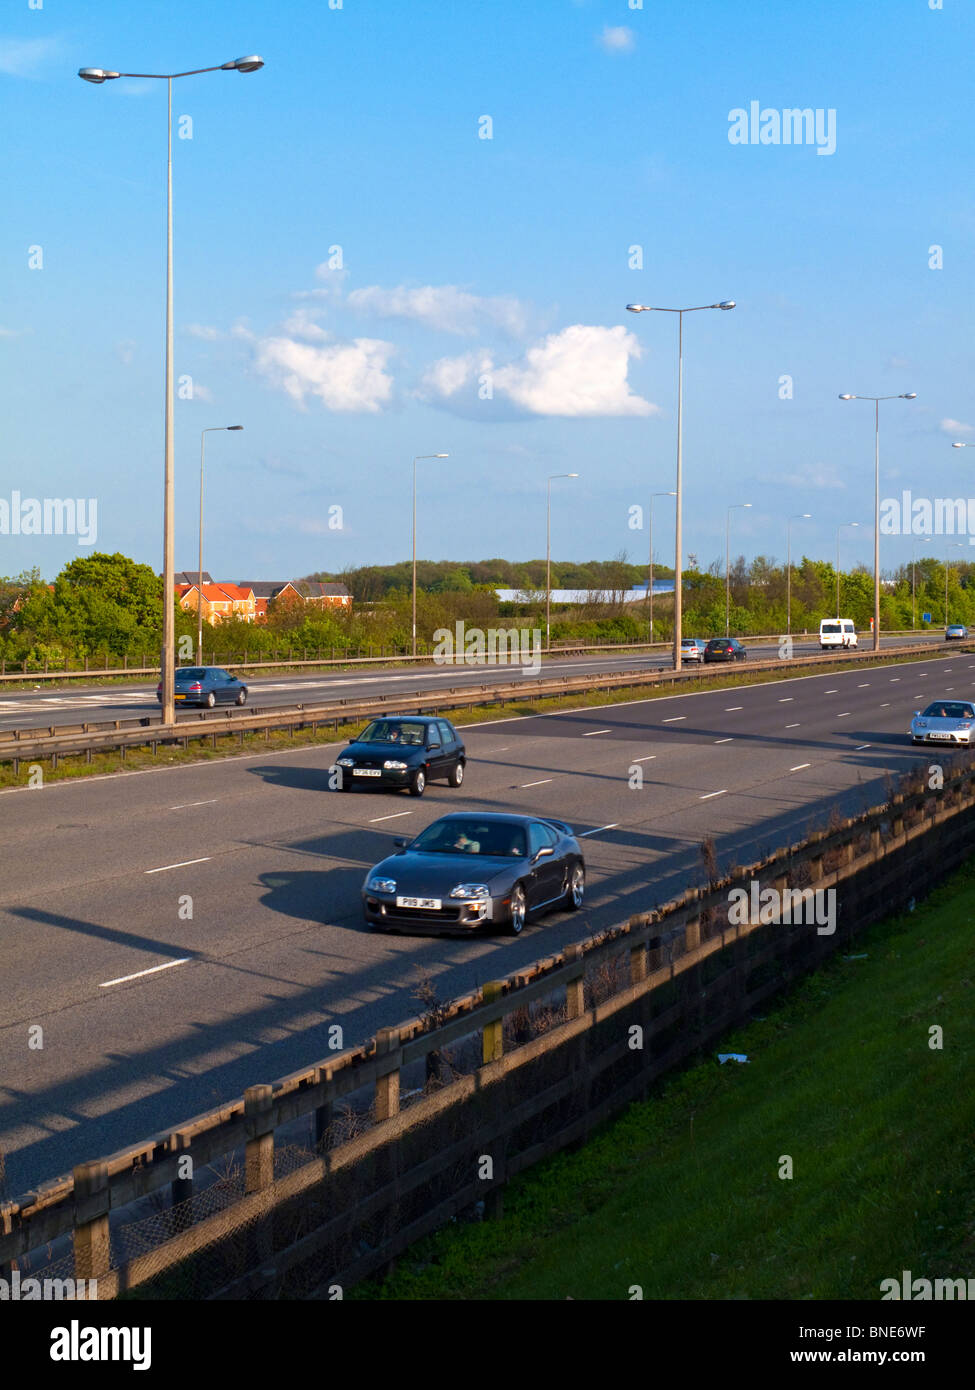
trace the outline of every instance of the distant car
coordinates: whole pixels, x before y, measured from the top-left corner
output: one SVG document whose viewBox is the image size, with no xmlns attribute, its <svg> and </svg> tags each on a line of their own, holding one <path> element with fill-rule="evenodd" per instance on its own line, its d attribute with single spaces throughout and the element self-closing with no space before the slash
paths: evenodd
<svg viewBox="0 0 975 1390">
<path fill-rule="evenodd" d="M 910 731 L 913 743 L 917 744 L 931 742 L 971 745 L 972 741 L 972 731 L 975 726 L 975 708 L 969 701 L 936 700 L 922 711 L 916 711 L 911 722 Z"/>
<path fill-rule="evenodd" d="M 947 626 L 945 633 L 945 640 L 962 639 L 967 639 L 968 635 L 967 629 L 964 625 L 956 624 Z"/>
<path fill-rule="evenodd" d="M 736 639 L 726 638 L 716 638 L 710 640 L 706 646 L 703 659 L 706 663 L 724 661 L 732 661 L 743 660 L 747 658 L 747 651 L 743 644 Z"/>
<path fill-rule="evenodd" d="M 222 668 L 212 667 L 186 667 L 175 669 L 174 696 L 176 703 L 200 704 L 212 709 L 217 703 L 232 703 L 242 706 L 247 702 L 248 686 Z M 162 702 L 162 685 L 160 682 L 156 690 L 157 701 Z"/>
<path fill-rule="evenodd" d="M 585 889 L 585 865 L 580 846 L 570 826 L 560 820 L 515 814 L 489 813 L 454 813 L 434 821 L 412 841 L 396 840 L 397 852 L 377 864 L 366 876 L 361 893 L 366 924 L 386 930 L 441 930 L 466 931 L 486 925 L 505 928 L 516 936 L 521 933 L 530 916 L 548 909 L 576 910 L 582 907 Z"/>
<path fill-rule="evenodd" d="M 854 622 L 850 619 L 823 619 L 820 624 L 819 638 L 821 649 L 825 650 L 832 647 L 855 648 L 859 645 Z"/>
<path fill-rule="evenodd" d="M 681 655 L 682 661 L 703 661 L 707 644 L 703 639 L 685 638 L 681 640 Z"/>
<path fill-rule="evenodd" d="M 445 780 L 454 788 L 461 786 L 465 775 L 466 748 L 449 720 L 433 717 L 393 716 L 374 720 L 343 750 L 336 763 L 342 771 L 340 786 L 346 793 L 356 784 L 408 790 L 413 796 L 422 796 L 428 781 Z"/>
</svg>

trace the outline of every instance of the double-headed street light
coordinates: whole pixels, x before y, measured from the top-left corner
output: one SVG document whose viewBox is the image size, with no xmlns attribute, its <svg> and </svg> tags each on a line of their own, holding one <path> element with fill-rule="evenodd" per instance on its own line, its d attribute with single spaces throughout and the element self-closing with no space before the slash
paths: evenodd
<svg viewBox="0 0 975 1390">
<path fill-rule="evenodd" d="M 730 511 L 736 509 L 746 509 L 751 508 L 752 504 L 746 503 L 744 504 L 732 504 L 727 508 L 726 525 L 726 637 L 730 636 Z"/>
<path fill-rule="evenodd" d="M 166 80 L 168 93 L 167 229 L 166 347 L 165 354 L 164 512 L 163 621 L 163 637 L 161 657 L 161 718 L 164 725 L 175 723 L 174 675 L 175 655 L 174 429 L 173 262 L 172 146 L 172 83 L 177 78 L 223 70 L 250 73 L 264 67 L 263 59 L 255 54 L 215 66 L 171 74 L 127 73 L 97 68 L 81 68 L 78 74 L 83 80 L 96 85 L 123 77 Z"/>
<path fill-rule="evenodd" d="M 197 664 L 203 666 L 202 630 L 203 620 L 203 525 L 205 436 L 207 432 L 230 431 L 242 431 L 244 427 L 240 425 L 225 427 L 208 427 L 201 431 L 200 501 L 199 508 L 199 554 Z"/>
<path fill-rule="evenodd" d="M 577 478 L 580 474 L 573 472 L 554 475 L 549 475 L 547 485 L 547 532 L 546 555 L 546 635 L 545 646 L 547 651 L 550 645 L 550 608 L 551 586 L 550 561 L 551 549 L 550 539 L 551 529 L 551 483 L 553 479 L 564 478 Z"/>
<path fill-rule="evenodd" d="M 668 312 L 677 314 L 679 323 L 678 348 L 677 464 L 676 479 L 675 567 L 674 610 L 674 668 L 679 671 L 682 667 L 681 654 L 682 620 L 682 416 L 683 374 L 682 330 L 683 314 L 708 309 L 730 310 L 736 308 L 735 301 L 729 300 L 703 306 L 694 306 L 684 309 L 675 309 L 637 304 L 627 304 L 627 310 L 633 312 Z"/>
<path fill-rule="evenodd" d="M 450 457 L 446 452 L 421 456 L 414 456 L 412 463 L 412 654 L 416 657 L 417 639 L 416 610 L 417 584 L 416 537 L 416 463 L 420 460 Z"/>
<path fill-rule="evenodd" d="M 854 528 L 859 527 L 859 523 L 854 522 L 850 523 L 841 523 L 837 528 L 836 582 L 836 606 L 837 620 L 840 616 L 840 534 L 845 525 Z"/>
<path fill-rule="evenodd" d="M 802 514 L 795 514 L 787 520 L 787 635 L 791 635 L 791 525 L 793 520 L 800 519 L 811 519 L 811 514 L 806 513 Z"/>
<path fill-rule="evenodd" d="M 874 525 L 874 618 L 873 651 L 880 651 L 880 590 L 879 545 L 880 504 L 879 491 L 879 403 L 886 400 L 901 399 L 916 399 L 916 393 L 910 392 L 881 397 L 865 396 L 849 393 L 841 393 L 839 398 L 845 400 L 867 400 L 875 402 L 875 502 Z"/>
<path fill-rule="evenodd" d="M 650 499 L 649 514 L 649 565 L 648 588 L 649 612 L 649 642 L 653 643 L 653 588 L 654 578 L 653 574 L 654 564 L 653 537 L 653 503 L 656 497 L 676 497 L 676 492 L 671 490 L 663 492 L 652 494 Z"/>
</svg>

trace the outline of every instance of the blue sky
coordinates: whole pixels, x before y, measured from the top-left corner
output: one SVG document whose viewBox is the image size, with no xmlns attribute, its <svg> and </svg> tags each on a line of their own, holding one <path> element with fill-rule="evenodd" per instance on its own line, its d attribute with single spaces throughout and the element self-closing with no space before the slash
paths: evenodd
<svg viewBox="0 0 975 1390">
<path fill-rule="evenodd" d="M 625 313 L 626 302 L 689 306 L 733 297 L 739 308 L 685 318 L 685 556 L 723 560 L 727 505 L 752 502 L 733 514 L 733 552 L 785 556 L 785 517 L 813 513 L 793 528 L 793 550 L 831 559 L 839 522 L 862 523 L 844 534 L 843 563 L 872 562 L 873 409 L 837 393 L 919 393 L 881 407 L 881 495 L 972 496 L 975 455 L 948 446 L 975 436 L 969 308 L 975 283 L 975 197 L 967 113 L 975 19 L 966 0 L 787 0 L 711 0 L 630 8 L 630 0 L 346 0 L 335 10 L 324 0 L 98 0 L 8 0 L 0 14 L 4 212 L 0 233 L 0 354 L 4 360 L 0 495 L 98 498 L 98 546 L 161 567 L 166 85 L 134 80 L 90 86 L 75 76 L 81 65 L 140 72 L 192 68 L 260 52 L 264 71 L 187 77 L 174 85 L 174 118 L 191 117 L 192 139 L 174 139 L 177 376 L 192 379 L 193 398 L 177 400 L 177 568 L 195 564 L 200 429 L 241 422 L 244 433 L 207 435 L 207 568 L 218 578 L 273 578 L 409 557 L 411 456 L 449 451 L 450 459 L 419 463 L 419 554 L 432 559 L 544 555 L 546 476 L 575 470 L 581 477 L 553 485 L 553 553 L 560 558 L 644 557 L 647 532 L 629 528 L 630 507 L 675 484 L 676 319 Z M 762 107 L 835 110 L 836 148 L 729 143 L 729 111 Z M 71 536 L 0 536 L 0 575 L 37 563 L 47 577 L 83 550 Z M 672 508 L 656 503 L 657 558 L 672 560 Z M 911 539 L 883 538 L 883 567 L 910 559 Z M 929 268 L 929 247 L 942 247 L 943 269 Z M 40 246 L 44 267 L 29 269 L 29 248 Z"/>
</svg>

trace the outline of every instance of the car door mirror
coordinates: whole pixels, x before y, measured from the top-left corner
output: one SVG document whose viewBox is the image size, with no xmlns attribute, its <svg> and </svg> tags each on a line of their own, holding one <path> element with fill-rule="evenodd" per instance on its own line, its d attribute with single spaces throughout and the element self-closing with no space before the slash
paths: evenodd
<svg viewBox="0 0 975 1390">
<path fill-rule="evenodd" d="M 394 847 L 398 848 L 402 848 L 406 846 L 407 842 L 406 838 L 402 837 L 398 837 L 393 840 Z"/>
<path fill-rule="evenodd" d="M 550 846 L 541 846 L 535 853 L 532 859 L 533 863 L 537 862 L 542 858 L 552 856 L 554 852 L 553 848 Z"/>
<path fill-rule="evenodd" d="M 430 741 L 427 746 L 429 751 L 439 750 L 441 747 L 441 743 L 434 741 Z"/>
</svg>

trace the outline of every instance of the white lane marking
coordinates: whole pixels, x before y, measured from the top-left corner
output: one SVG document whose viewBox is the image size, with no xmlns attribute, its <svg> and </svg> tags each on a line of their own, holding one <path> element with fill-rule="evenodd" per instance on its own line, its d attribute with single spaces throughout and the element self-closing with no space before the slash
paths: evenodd
<svg viewBox="0 0 975 1390">
<path fill-rule="evenodd" d="M 792 723 L 785 726 L 788 729 L 797 727 L 801 727 L 799 723 Z"/>
<path fill-rule="evenodd" d="M 618 827 L 619 823 L 612 823 L 586 832 L 582 832 L 576 838 L 582 838 L 599 833 L 602 831 Z"/>
<path fill-rule="evenodd" d="M 901 678 L 890 678 L 890 683 L 895 683 L 899 682 Z"/>
<path fill-rule="evenodd" d="M 835 690 L 827 690 L 824 694 L 829 694 L 838 693 L 837 690 L 833 689 Z"/>
<path fill-rule="evenodd" d="M 858 688 L 868 688 L 870 684 L 871 683 L 862 683 L 858 685 Z"/>
<path fill-rule="evenodd" d="M 708 799 L 715 797 L 719 795 L 726 794 L 727 789 L 723 789 L 707 794 L 703 795 L 698 799 Z"/>
<path fill-rule="evenodd" d="M 811 766 L 811 763 L 807 762 L 790 768 L 790 772 L 794 772 L 800 770 L 802 770 Z"/>
<path fill-rule="evenodd" d="M 191 803 L 185 803 L 171 807 L 170 809 L 182 809 L 209 804 L 216 804 L 217 798 Z"/>
<path fill-rule="evenodd" d="M 855 751 L 861 751 L 869 748 L 871 746 L 868 742 L 867 744 L 861 745 L 856 747 Z"/>
<path fill-rule="evenodd" d="M 172 968 L 188 962 L 191 958 L 181 958 L 136 973 L 101 983 L 99 987 L 106 988 Z"/>
<path fill-rule="evenodd" d="M 725 712 L 732 712 L 739 711 L 743 709 L 740 705 L 735 707 L 726 707 Z"/>
<path fill-rule="evenodd" d="M 679 722 L 686 719 L 688 716 L 674 716 L 665 718 L 662 722 Z"/>
<path fill-rule="evenodd" d="M 835 717 L 848 717 L 850 713 L 851 712 L 844 712 L 839 714 Z"/>
<path fill-rule="evenodd" d="M 145 871 L 144 874 L 152 874 L 208 861 L 210 856 L 200 858 L 189 861 L 183 861 L 169 865 Z"/>
<path fill-rule="evenodd" d="M 730 737 L 726 737 L 721 739 L 715 740 L 715 744 L 720 744 L 732 741 L 734 740 Z"/>
<path fill-rule="evenodd" d="M 611 732 L 611 729 L 604 729 L 588 732 L 581 735 L 584 737 L 588 737 L 606 733 Z"/>
<path fill-rule="evenodd" d="M 787 702 L 792 702 L 795 697 L 781 697 L 778 702 L 782 703 Z"/>
<path fill-rule="evenodd" d="M 391 814 L 371 819 L 368 823 L 377 823 L 381 821 L 385 821 L 391 819 L 399 818 L 413 814 L 412 810 L 403 812 Z"/>
<path fill-rule="evenodd" d="M 648 755 L 643 757 L 638 758 L 631 760 L 635 763 L 639 763 L 644 761 L 653 760 L 655 759 L 657 755 Z"/>
<path fill-rule="evenodd" d="M 521 784 L 522 788 L 532 787 L 544 784 L 549 783 L 554 779 L 551 778 L 547 778 L 525 784 Z"/>
<path fill-rule="evenodd" d="M 881 704 L 880 708 L 888 707 L 890 706 L 890 702 L 885 702 Z"/>
</svg>

